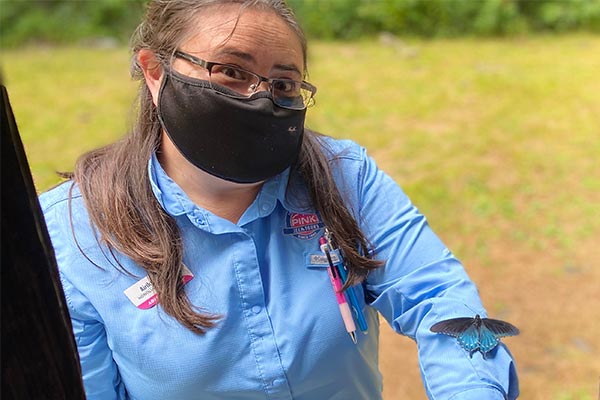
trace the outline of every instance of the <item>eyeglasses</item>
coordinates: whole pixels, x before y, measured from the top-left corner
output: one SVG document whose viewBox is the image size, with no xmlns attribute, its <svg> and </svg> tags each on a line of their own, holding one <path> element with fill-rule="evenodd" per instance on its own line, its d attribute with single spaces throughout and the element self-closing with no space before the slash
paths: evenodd
<svg viewBox="0 0 600 400">
<path fill-rule="evenodd" d="M 314 98 L 317 88 L 306 81 L 297 81 L 289 79 L 272 79 L 261 76 L 233 65 L 206 61 L 184 52 L 177 50 L 174 54 L 175 57 L 185 60 L 193 64 L 198 65 L 208 70 L 209 74 L 209 82 L 221 85 L 239 94 L 241 98 L 247 98 L 256 92 L 263 81 L 269 84 L 270 93 L 275 104 L 283 108 L 298 110 L 302 110 L 314 104 Z"/>
</svg>

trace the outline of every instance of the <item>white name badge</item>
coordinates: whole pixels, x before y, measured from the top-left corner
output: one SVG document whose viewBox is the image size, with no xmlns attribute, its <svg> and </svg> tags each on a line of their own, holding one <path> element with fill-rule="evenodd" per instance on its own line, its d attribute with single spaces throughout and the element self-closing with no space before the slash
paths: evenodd
<svg viewBox="0 0 600 400">
<path fill-rule="evenodd" d="M 146 276 L 125 290 L 124 293 L 127 297 L 137 308 L 145 310 L 154 307 L 158 302 L 158 297 L 148 276 Z M 193 279 L 193 275 L 189 269 L 184 266 L 183 271 L 182 280 L 184 284 Z"/>
<path fill-rule="evenodd" d="M 321 253 L 314 253 L 308 255 L 307 263 L 309 268 L 312 267 L 328 267 L 329 263 L 327 258 L 325 254 Z M 332 261 L 336 266 L 338 264 L 342 261 L 338 250 L 333 250 L 330 254 Z"/>
</svg>

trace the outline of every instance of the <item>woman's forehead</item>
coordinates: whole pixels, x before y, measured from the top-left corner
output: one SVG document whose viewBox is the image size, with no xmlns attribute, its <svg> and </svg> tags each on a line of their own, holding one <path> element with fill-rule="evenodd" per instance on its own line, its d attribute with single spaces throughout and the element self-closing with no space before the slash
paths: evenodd
<svg viewBox="0 0 600 400">
<path fill-rule="evenodd" d="M 196 17 L 187 39 L 180 45 L 183 50 L 207 57 L 224 53 L 236 52 L 249 54 L 259 58 L 261 54 L 276 54 L 282 57 L 291 58 L 293 62 L 303 65 L 303 51 L 301 42 L 295 31 L 278 15 L 274 11 L 254 8 L 242 9 L 236 4 L 209 7 L 200 11 Z"/>
</svg>

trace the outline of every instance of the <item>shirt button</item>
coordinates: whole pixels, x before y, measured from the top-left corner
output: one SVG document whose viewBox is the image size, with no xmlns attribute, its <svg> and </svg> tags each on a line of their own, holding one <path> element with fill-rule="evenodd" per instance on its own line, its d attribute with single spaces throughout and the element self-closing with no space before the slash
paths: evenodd
<svg viewBox="0 0 600 400">
<path fill-rule="evenodd" d="M 271 208 L 271 204 L 269 203 L 263 203 L 261 207 L 262 211 L 267 211 Z"/>
<path fill-rule="evenodd" d="M 281 379 L 278 378 L 274 379 L 271 383 L 272 386 L 275 387 L 283 384 L 285 382 Z"/>
<path fill-rule="evenodd" d="M 254 314 L 259 314 L 262 309 L 263 308 L 257 305 L 256 305 L 251 308 L 251 309 Z"/>
</svg>

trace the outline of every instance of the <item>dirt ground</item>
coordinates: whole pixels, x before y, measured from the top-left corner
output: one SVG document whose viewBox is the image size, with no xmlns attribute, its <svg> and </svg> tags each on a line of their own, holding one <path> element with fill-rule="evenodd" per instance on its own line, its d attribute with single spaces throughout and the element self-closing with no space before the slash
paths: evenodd
<svg viewBox="0 0 600 400">
<path fill-rule="evenodd" d="M 580 244 L 570 260 L 565 263 L 563 254 L 557 254 L 551 247 L 533 255 L 529 249 L 521 249 L 513 242 L 508 249 L 498 242 L 491 256 L 491 264 L 502 266 L 496 270 L 484 267 L 475 260 L 463 260 L 472 279 L 478 284 L 482 298 L 490 315 L 511 321 L 522 330 L 519 336 L 504 339 L 516 359 L 522 399 L 535 400 L 590 400 L 597 399 L 600 377 L 600 237 Z M 426 399 L 418 367 L 416 347 L 410 339 L 396 335 L 386 323 L 382 323 L 380 361 L 384 379 L 384 399 L 389 400 L 412 399 Z"/>
</svg>

